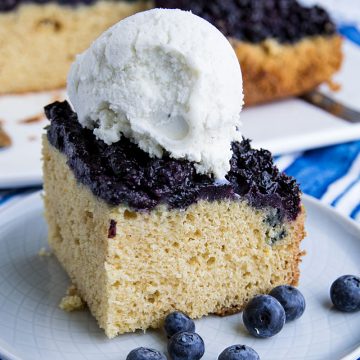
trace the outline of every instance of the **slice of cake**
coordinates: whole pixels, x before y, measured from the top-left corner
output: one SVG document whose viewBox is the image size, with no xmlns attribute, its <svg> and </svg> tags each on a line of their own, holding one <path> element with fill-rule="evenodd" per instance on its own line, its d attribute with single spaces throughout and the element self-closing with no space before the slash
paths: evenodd
<svg viewBox="0 0 360 360">
<path fill-rule="evenodd" d="M 242 105 L 241 73 L 235 53 L 223 35 L 206 21 L 190 13 L 177 10 L 152 10 L 127 18 L 104 33 L 88 50 L 78 57 L 70 72 L 68 86 L 69 96 L 76 112 L 65 102 L 56 102 L 44 108 L 50 123 L 43 143 L 45 204 L 50 246 L 107 336 L 112 337 L 122 333 L 159 326 L 166 315 L 174 310 L 182 311 L 194 319 L 214 312 L 223 315 L 239 311 L 255 294 L 266 293 L 279 284 L 297 284 L 299 279 L 300 243 L 304 236 L 304 217 L 299 188 L 295 181 L 277 170 L 268 151 L 252 149 L 249 141 L 242 138 L 239 132 L 239 117 Z"/>
<path fill-rule="evenodd" d="M 148 4 L 144 1 L 98 0 L 7 0 L 0 3 L 0 94 L 45 90 L 63 87 L 66 82 L 66 76 L 76 54 L 86 49 L 94 39 L 109 27 L 123 18 L 146 9 Z"/>
<path fill-rule="evenodd" d="M 179 309 L 194 319 L 210 313 L 226 314 L 240 311 L 248 300 L 258 293 L 266 293 L 279 284 L 298 284 L 301 252 L 299 245 L 304 236 L 304 214 L 300 204 L 300 193 L 295 181 L 278 172 L 272 163 L 270 152 L 251 149 L 248 141 L 233 144 L 234 153 L 228 185 L 218 185 L 206 176 L 197 176 L 191 164 L 167 158 L 161 160 L 153 159 L 124 138 L 118 143 L 108 146 L 95 138 L 91 131 L 81 128 L 68 103 L 55 103 L 47 107 L 46 111 L 51 123 L 43 148 L 46 217 L 49 225 L 49 244 L 73 281 L 99 323 L 109 337 L 126 332 L 160 326 L 165 315 Z"/>
<path fill-rule="evenodd" d="M 245 101 L 246 106 L 281 98 L 302 94 L 316 87 L 323 82 L 331 83 L 331 78 L 340 68 L 342 61 L 342 38 L 336 33 L 334 24 L 325 10 L 318 6 L 308 7 L 301 5 L 297 0 L 271 1 L 247 0 L 215 0 L 211 1 L 203 0 L 196 1 L 188 0 L 155 0 L 155 5 L 159 7 L 189 10 L 211 22 L 229 38 L 239 59 L 243 73 Z"/>
</svg>

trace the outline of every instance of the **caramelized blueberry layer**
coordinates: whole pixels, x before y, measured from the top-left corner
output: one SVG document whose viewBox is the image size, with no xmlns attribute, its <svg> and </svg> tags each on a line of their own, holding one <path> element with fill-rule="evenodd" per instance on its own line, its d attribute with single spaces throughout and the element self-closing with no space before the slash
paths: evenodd
<svg viewBox="0 0 360 360">
<path fill-rule="evenodd" d="M 195 14 L 204 18 L 214 25 L 227 36 L 236 38 L 240 40 L 256 43 L 260 42 L 268 38 L 274 38 L 283 43 L 293 43 L 307 36 L 322 35 L 332 35 L 335 31 L 335 27 L 328 14 L 324 9 L 318 6 L 308 7 L 302 6 L 295 0 L 196 0 L 155 0 L 156 7 L 169 8 L 179 8 L 183 10 L 190 10 Z"/>
<path fill-rule="evenodd" d="M 165 204 L 172 208 L 183 209 L 202 199 L 212 201 L 227 199 L 245 199 L 255 208 L 276 208 L 275 221 L 281 221 L 285 218 L 295 220 L 300 211 L 300 190 L 295 180 L 278 171 L 274 165 L 270 152 L 263 150 L 255 150 L 251 148 L 249 140 L 244 140 L 240 143 L 232 143 L 233 155 L 231 161 L 231 168 L 226 181 L 219 183 L 209 176 L 197 174 L 193 163 L 183 160 L 172 159 L 168 154 L 161 159 L 151 157 L 124 137 L 118 142 L 109 146 L 96 138 L 91 130 L 83 128 L 77 120 L 77 116 L 66 101 L 53 103 L 45 108 L 45 112 L 50 122 L 46 132 L 50 143 L 67 157 L 67 162 L 79 182 L 89 187 L 94 195 L 113 205 L 126 204 L 136 211 L 148 211 L 161 204 Z"/>
<path fill-rule="evenodd" d="M 335 26 L 328 14 L 324 9 L 318 6 L 307 7 L 300 4 L 295 0 L 183 0 L 154 0 L 155 7 L 168 8 L 178 8 L 184 10 L 190 10 L 195 14 L 204 18 L 213 24 L 227 36 L 236 38 L 240 40 L 256 43 L 260 42 L 268 38 L 274 38 L 283 43 L 293 43 L 307 36 L 322 35 L 331 35 L 335 33 Z M 43 4 L 53 2 L 63 5 L 91 5 L 98 0 L 0 0 L 0 12 L 5 12 L 13 10 L 20 4 L 27 3 Z M 130 2 L 135 0 L 124 0 Z"/>
</svg>

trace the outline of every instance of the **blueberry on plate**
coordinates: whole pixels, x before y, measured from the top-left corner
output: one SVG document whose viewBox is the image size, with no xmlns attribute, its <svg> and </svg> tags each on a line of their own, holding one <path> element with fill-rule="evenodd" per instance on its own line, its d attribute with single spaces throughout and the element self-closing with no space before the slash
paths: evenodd
<svg viewBox="0 0 360 360">
<path fill-rule="evenodd" d="M 156 350 L 148 348 L 140 347 L 133 350 L 127 355 L 126 360 L 167 360 L 165 355 L 162 353 Z"/>
<path fill-rule="evenodd" d="M 185 332 L 183 331 L 191 332 L 195 332 L 195 325 L 193 320 L 183 313 L 178 311 L 177 311 L 170 313 L 165 319 L 164 325 L 165 331 L 167 335 L 169 338 L 175 334 L 179 332 Z"/>
<path fill-rule="evenodd" d="M 261 338 L 265 338 L 273 336 L 282 330 L 286 318 L 284 309 L 277 299 L 269 295 L 258 295 L 251 300 L 247 305 L 243 313 L 243 321 L 245 326 L 251 335 Z"/>
<path fill-rule="evenodd" d="M 260 360 L 260 358 L 256 351 L 250 347 L 249 347 L 245 345 L 234 345 L 227 348 L 219 355 L 218 360 Z"/>
<path fill-rule="evenodd" d="M 360 278 L 356 276 L 352 275 L 344 275 L 335 280 L 330 289 L 330 296 L 333 303 L 336 308 L 341 311 L 346 312 L 352 312 L 360 310 Z"/>
<path fill-rule="evenodd" d="M 191 332 L 179 332 L 172 336 L 169 341 L 168 346 L 168 351 L 169 355 L 172 360 L 197 360 L 201 359 L 205 351 L 205 348 L 203 340 L 197 333 Z"/>
<path fill-rule="evenodd" d="M 286 321 L 291 321 L 297 319 L 303 315 L 305 308 L 305 301 L 304 297 L 300 291 L 292 286 L 286 285 L 282 285 L 274 288 L 269 294 L 278 300 L 283 307 L 285 311 Z"/>
</svg>

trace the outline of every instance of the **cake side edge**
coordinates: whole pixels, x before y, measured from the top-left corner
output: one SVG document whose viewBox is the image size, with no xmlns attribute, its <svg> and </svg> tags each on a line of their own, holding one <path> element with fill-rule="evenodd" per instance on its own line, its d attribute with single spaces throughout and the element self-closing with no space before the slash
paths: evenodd
<svg viewBox="0 0 360 360">
<path fill-rule="evenodd" d="M 105 329 L 107 321 L 106 273 L 104 265 L 107 255 L 106 232 L 108 227 L 106 214 L 107 210 L 107 205 L 103 203 L 96 203 L 73 192 L 76 182 L 71 173 L 67 173 L 63 171 L 66 166 L 66 161 L 62 154 L 49 144 L 45 134 L 42 138 L 43 144 L 42 150 L 44 187 L 44 213 L 48 226 L 48 242 L 51 249 L 70 278 L 70 283 L 75 285 L 81 298 L 85 301 L 91 312 L 97 320 L 101 328 Z M 90 237 L 86 229 L 91 229 Z"/>
</svg>

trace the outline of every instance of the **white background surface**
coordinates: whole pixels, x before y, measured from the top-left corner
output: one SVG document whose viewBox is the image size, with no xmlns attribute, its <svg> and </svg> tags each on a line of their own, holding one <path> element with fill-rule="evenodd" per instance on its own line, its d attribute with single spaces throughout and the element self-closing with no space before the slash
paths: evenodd
<svg viewBox="0 0 360 360">
<path fill-rule="evenodd" d="M 40 194 L 34 194 L 0 215 L 0 354 L 13 359 L 31 360 L 48 359 L 54 360 L 61 359 L 111 359 L 122 360 L 130 350 L 139 346 L 150 346 L 166 352 L 166 340 L 164 334 L 160 331 L 122 335 L 112 340 L 108 340 L 88 312 L 66 313 L 58 309 L 59 301 L 65 293 L 69 280 L 54 257 L 38 257 L 38 250 L 46 244 L 47 229 L 42 216 L 43 209 Z M 238 343 L 244 343 L 254 348 L 263 360 L 295 359 L 308 360 L 338 360 L 355 349 L 360 343 L 360 313 L 341 313 L 332 308 L 329 298 L 329 289 L 332 282 L 339 276 L 350 273 L 359 274 L 360 242 L 360 231 L 357 225 L 316 201 L 304 196 L 304 202 L 307 212 L 307 227 L 308 236 L 302 244 L 307 253 L 301 265 L 301 275 L 300 288 L 306 298 L 307 306 L 305 313 L 300 319 L 286 325 L 278 335 L 269 339 L 256 339 L 247 334 L 243 326 L 240 314 L 222 318 L 210 316 L 196 322 L 197 331 L 204 339 L 206 346 L 205 360 L 215 360 L 220 352 L 228 346 Z M 359 350 L 348 359 L 353 360 L 360 356 Z"/>
</svg>

